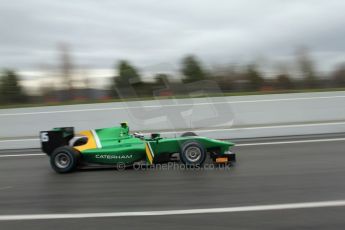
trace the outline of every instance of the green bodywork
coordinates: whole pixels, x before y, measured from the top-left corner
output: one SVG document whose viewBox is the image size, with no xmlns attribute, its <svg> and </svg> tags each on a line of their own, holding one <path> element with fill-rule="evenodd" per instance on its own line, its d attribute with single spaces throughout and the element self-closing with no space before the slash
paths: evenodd
<svg viewBox="0 0 345 230">
<path fill-rule="evenodd" d="M 170 138 L 161 138 L 159 134 L 153 135 L 149 138 L 140 138 L 129 133 L 129 127 L 125 124 L 120 125 L 122 126 L 116 127 L 85 131 L 81 132 L 81 136 L 86 132 L 92 133 L 92 136 L 88 138 L 87 142 L 73 147 L 81 153 L 82 160 L 88 163 L 107 164 L 115 164 L 122 163 L 128 165 L 130 165 L 140 161 L 145 161 L 149 164 L 152 164 L 164 156 L 171 156 L 172 154 L 181 152 L 181 146 L 188 141 L 194 141 L 200 143 L 205 148 L 208 153 L 215 152 L 219 155 L 224 154 L 234 144 L 230 142 L 221 141 L 199 136 L 194 136 Z M 89 147 L 91 141 L 93 141 L 98 145 Z M 93 137 L 94 140 L 89 140 Z"/>
</svg>

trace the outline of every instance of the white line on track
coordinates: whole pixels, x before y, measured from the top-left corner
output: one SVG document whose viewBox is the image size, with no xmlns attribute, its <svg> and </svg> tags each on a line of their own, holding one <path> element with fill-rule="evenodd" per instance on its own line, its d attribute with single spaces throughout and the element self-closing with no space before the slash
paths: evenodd
<svg viewBox="0 0 345 230">
<path fill-rule="evenodd" d="M 179 104 L 167 105 L 148 105 L 132 106 L 116 107 L 117 108 L 112 107 L 87 109 L 61 110 L 53 111 L 29 112 L 17 113 L 6 113 L 0 114 L 0 116 L 11 116 L 32 115 L 45 114 L 66 113 L 81 112 L 104 111 L 120 110 L 127 109 L 134 109 L 153 108 L 172 107 L 195 106 L 213 105 L 222 104 L 231 104 L 250 103 L 273 102 L 292 101 L 309 100 L 332 99 L 341 98 L 345 98 L 342 94 L 337 96 L 310 97 L 289 98 L 273 99 L 252 100 L 236 101 L 230 101 L 214 102 L 192 103 Z"/>
<path fill-rule="evenodd" d="M 269 142 L 253 143 L 237 144 L 235 145 L 240 147 L 243 146 L 254 146 L 269 145 L 273 145 L 290 144 L 307 143 L 327 142 L 345 141 L 345 138 L 335 138 L 331 139 L 319 139 L 307 140 L 303 140 L 285 141 Z"/>
<path fill-rule="evenodd" d="M 39 214 L 17 215 L 0 215 L 0 221 L 30 220 L 64 219 L 90 218 L 123 217 L 130 217 L 153 216 L 183 215 L 202 214 L 229 213 L 245 212 L 262 211 L 286 210 L 297 209 L 323 208 L 332 207 L 341 207 L 345 206 L 345 200 L 337 200 L 335 201 L 309 202 L 299 203 L 276 204 L 268 205 L 243 206 L 235 207 L 216 208 L 194 209 L 173 210 L 155 211 L 120 212 L 92 213 L 81 213 L 59 214 Z"/>
<path fill-rule="evenodd" d="M 284 141 L 268 142 L 248 143 L 238 144 L 234 145 L 240 147 L 249 146 L 253 146 L 270 145 L 274 145 L 291 144 L 308 143 L 327 142 L 332 142 L 345 141 L 345 138 L 331 138 L 329 139 L 320 139 L 302 140 Z M 1 155 L 0 153 L 0 158 L 18 157 L 37 156 L 42 156 L 47 155 L 42 153 L 38 153 L 36 154 L 17 154 Z"/>
<path fill-rule="evenodd" d="M 38 153 L 36 154 L 14 154 L 4 155 L 0 155 L 0 158 L 4 158 L 15 157 L 21 157 L 36 156 L 42 156 L 47 155 L 42 153 Z"/>
<path fill-rule="evenodd" d="M 10 139 L 6 140 L 0 140 L 0 143 L 11 142 L 20 142 L 35 141 L 39 141 L 39 139 Z"/>
</svg>

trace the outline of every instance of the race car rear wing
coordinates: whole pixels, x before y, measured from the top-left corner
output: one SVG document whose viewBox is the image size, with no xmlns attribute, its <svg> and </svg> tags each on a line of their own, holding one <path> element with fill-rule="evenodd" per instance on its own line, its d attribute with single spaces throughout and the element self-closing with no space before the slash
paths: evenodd
<svg viewBox="0 0 345 230">
<path fill-rule="evenodd" d="M 69 141 L 74 137 L 74 128 L 72 127 L 61 127 L 59 128 L 55 128 L 49 131 L 41 131 L 40 133 L 40 137 L 41 147 L 42 151 L 49 155 L 57 148 L 61 146 L 68 145 L 69 145 Z"/>
</svg>

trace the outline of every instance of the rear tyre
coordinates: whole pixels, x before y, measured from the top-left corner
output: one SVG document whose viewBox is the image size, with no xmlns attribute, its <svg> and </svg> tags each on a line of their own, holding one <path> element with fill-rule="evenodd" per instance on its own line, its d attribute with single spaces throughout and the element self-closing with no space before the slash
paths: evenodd
<svg viewBox="0 0 345 230">
<path fill-rule="evenodd" d="M 204 147 L 198 142 L 194 141 L 188 141 L 183 144 L 181 153 L 180 154 L 180 158 L 183 164 L 190 166 L 198 166 L 202 165 L 205 161 L 206 157 L 206 151 Z"/>
<path fill-rule="evenodd" d="M 181 137 L 186 137 L 197 136 L 197 134 L 193 132 L 186 132 L 182 134 Z"/>
<path fill-rule="evenodd" d="M 58 173 L 68 173 L 76 170 L 77 167 L 80 159 L 80 153 L 74 149 L 68 146 L 63 146 L 54 150 L 50 157 L 50 163 L 53 169 Z"/>
</svg>

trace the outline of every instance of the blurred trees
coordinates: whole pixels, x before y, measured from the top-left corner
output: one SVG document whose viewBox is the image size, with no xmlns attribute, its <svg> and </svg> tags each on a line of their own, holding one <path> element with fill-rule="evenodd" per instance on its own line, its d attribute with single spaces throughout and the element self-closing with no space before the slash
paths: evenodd
<svg viewBox="0 0 345 230">
<path fill-rule="evenodd" d="M 72 59 L 70 53 L 69 46 L 65 43 L 61 43 L 58 45 L 58 49 L 60 54 L 60 58 L 61 62 L 60 65 L 62 80 L 63 84 L 66 86 L 67 90 L 65 97 L 64 97 L 66 101 L 75 99 L 73 84 L 72 80 L 73 68 Z"/>
<path fill-rule="evenodd" d="M 332 74 L 332 78 L 334 81 L 335 88 L 336 87 L 345 87 L 345 64 L 342 64 L 338 66 Z"/>
<path fill-rule="evenodd" d="M 200 62 L 198 61 L 196 57 L 192 55 L 188 55 L 182 59 L 182 65 L 181 72 L 184 76 L 184 77 L 183 81 L 187 83 L 203 80 L 206 78 L 206 75 L 202 67 Z"/>
<path fill-rule="evenodd" d="M 8 104 L 13 103 L 21 103 L 25 102 L 25 96 L 21 86 L 19 84 L 19 78 L 15 72 L 10 70 L 5 70 L 1 76 L 0 81 L 0 102 Z"/>
<path fill-rule="evenodd" d="M 320 89 L 345 87 L 345 63 L 336 67 L 331 73 L 322 75 L 316 71 L 313 61 L 309 54 L 307 49 L 302 48 L 297 51 L 296 56 L 296 61 L 293 66 L 283 62 L 281 65 L 286 65 L 266 77 L 265 72 L 260 71 L 260 66 L 256 64 L 252 64 L 245 66 L 237 63 L 225 65 L 215 66 L 211 69 L 207 69 L 195 55 L 189 55 L 182 58 L 180 64 L 180 72 L 182 76 L 182 82 L 173 76 L 162 72 L 152 76 L 154 81 L 147 81 L 143 80 L 139 70 L 133 64 L 126 60 L 120 60 L 115 66 L 116 75 L 110 81 L 111 86 L 106 89 L 100 89 L 92 88 L 85 90 L 88 85 L 73 88 L 72 80 L 73 74 L 71 61 L 67 49 L 62 49 L 61 54 L 62 63 L 61 67 L 63 79 L 63 87 L 56 88 L 49 84 L 49 75 L 46 83 L 41 88 L 41 96 L 37 94 L 27 97 L 19 83 L 19 79 L 16 73 L 8 70 L 0 74 L 0 103 L 17 104 L 27 101 L 34 102 L 61 102 L 65 100 L 72 100 L 74 97 L 68 97 L 71 93 L 72 88 L 74 96 L 81 95 L 87 95 L 86 100 L 93 98 L 99 99 L 120 98 L 137 98 L 157 96 L 172 96 L 177 95 L 181 96 L 190 95 L 190 92 L 201 87 L 208 94 L 212 95 L 220 92 L 229 93 L 284 90 L 289 90 L 293 89 L 302 90 L 309 88 L 315 88 Z M 208 86 L 206 81 L 215 85 L 220 89 L 216 92 L 213 87 L 203 87 Z M 91 94 L 102 96 L 90 97 Z M 298 72 L 296 72 L 296 63 L 298 68 Z M 199 83 L 187 84 L 193 82 Z"/>
<path fill-rule="evenodd" d="M 264 85 L 264 80 L 260 73 L 255 65 L 249 65 L 245 74 L 245 76 L 247 79 L 249 83 L 249 89 L 253 91 L 259 91 Z"/>
<path fill-rule="evenodd" d="M 316 72 L 314 68 L 314 65 L 311 58 L 310 57 L 307 49 L 303 47 L 297 50 L 297 63 L 305 82 L 305 87 L 308 88 L 313 88 L 317 87 L 317 79 Z"/>
<path fill-rule="evenodd" d="M 128 86 L 132 84 L 140 83 L 141 82 L 141 78 L 136 68 L 127 61 L 125 60 L 121 60 L 117 65 L 118 77 L 115 77 L 115 83 L 119 86 Z"/>
<path fill-rule="evenodd" d="M 277 89 L 283 89 L 285 90 L 289 89 L 293 89 L 294 87 L 294 85 L 288 74 L 279 74 L 276 79 L 276 85 Z"/>
<path fill-rule="evenodd" d="M 156 84 L 161 85 L 163 85 L 169 82 L 169 75 L 162 73 L 160 74 L 155 75 L 154 79 L 155 79 Z"/>
<path fill-rule="evenodd" d="M 142 91 L 142 90 L 139 86 L 143 85 L 143 83 L 141 79 L 141 77 L 137 69 L 129 62 L 125 60 L 120 60 L 116 66 L 116 68 L 118 75 L 113 78 L 113 83 L 111 89 L 112 93 L 113 91 L 113 96 L 122 98 L 123 97 L 127 98 L 128 97 L 137 97 L 137 96 L 142 94 L 142 93 L 138 91 Z M 146 91 L 144 88 L 144 92 Z"/>
</svg>

